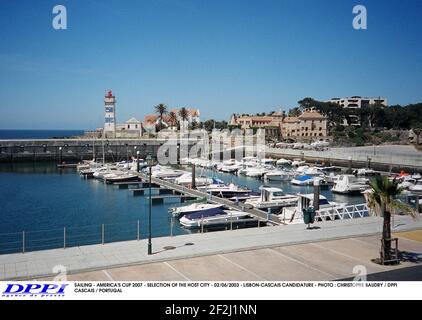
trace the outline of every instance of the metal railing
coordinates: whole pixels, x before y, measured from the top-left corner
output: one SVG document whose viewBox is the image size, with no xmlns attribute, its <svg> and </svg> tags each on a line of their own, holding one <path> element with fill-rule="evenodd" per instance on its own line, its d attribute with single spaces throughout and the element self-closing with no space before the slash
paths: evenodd
<svg viewBox="0 0 422 320">
<path fill-rule="evenodd" d="M 316 221 L 324 221 L 340 219 L 341 220 L 347 219 L 362 218 L 370 216 L 370 211 L 367 204 L 357 204 L 355 205 L 341 206 L 326 208 L 321 209 L 317 211 L 315 218 Z"/>
</svg>

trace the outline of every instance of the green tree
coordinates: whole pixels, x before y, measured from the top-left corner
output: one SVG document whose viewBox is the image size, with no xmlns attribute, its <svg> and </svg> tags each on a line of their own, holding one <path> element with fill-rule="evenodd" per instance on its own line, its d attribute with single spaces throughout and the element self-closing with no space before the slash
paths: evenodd
<svg viewBox="0 0 422 320">
<path fill-rule="evenodd" d="M 164 104 L 160 103 L 154 107 L 157 114 L 158 112 L 159 116 L 159 123 L 158 127 L 160 131 L 163 127 L 163 115 L 167 113 L 167 106 Z"/>
<path fill-rule="evenodd" d="M 367 199 L 368 206 L 375 215 L 383 216 L 382 244 L 383 243 L 381 254 L 384 260 L 391 260 L 392 257 L 391 252 L 391 214 L 408 214 L 414 217 L 416 216 L 416 212 L 409 205 L 405 204 L 397 199 L 403 190 L 398 186 L 399 182 L 395 180 L 390 180 L 384 176 L 378 176 L 371 183 L 371 191 L 365 194 Z"/>
<path fill-rule="evenodd" d="M 181 122 L 184 124 L 188 119 L 189 115 L 189 111 L 184 107 L 182 107 L 179 111 L 179 117 L 181 118 Z"/>
<path fill-rule="evenodd" d="M 291 117 L 297 117 L 301 115 L 301 111 L 300 108 L 296 107 L 291 109 L 288 111 L 288 116 Z"/>
<path fill-rule="evenodd" d="M 169 118 L 169 121 L 172 127 L 176 127 L 178 124 L 178 119 L 177 114 L 173 111 L 172 111 L 168 114 Z"/>
</svg>

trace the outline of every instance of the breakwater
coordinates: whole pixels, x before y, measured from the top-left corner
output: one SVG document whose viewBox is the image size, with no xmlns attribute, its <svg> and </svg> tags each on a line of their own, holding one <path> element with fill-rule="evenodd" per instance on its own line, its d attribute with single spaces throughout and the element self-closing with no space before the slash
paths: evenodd
<svg viewBox="0 0 422 320">
<path fill-rule="evenodd" d="M 119 161 L 129 159 L 136 156 L 138 150 L 140 153 L 140 158 L 144 158 L 149 154 L 156 155 L 158 148 L 166 141 L 155 139 L 115 139 L 111 140 L 101 139 L 36 139 L 32 140 L 0 140 L 0 162 L 30 162 L 55 161 L 59 163 L 65 162 L 68 163 L 75 163 L 82 160 L 99 159 L 103 159 L 103 153 L 106 161 Z"/>
</svg>

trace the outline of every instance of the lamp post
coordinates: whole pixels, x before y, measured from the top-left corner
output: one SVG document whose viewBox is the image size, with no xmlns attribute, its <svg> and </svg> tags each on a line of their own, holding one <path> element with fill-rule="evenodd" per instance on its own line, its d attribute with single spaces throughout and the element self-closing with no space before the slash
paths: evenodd
<svg viewBox="0 0 422 320">
<path fill-rule="evenodd" d="M 372 158 L 368 156 L 367 159 L 367 169 L 371 169 L 371 162 Z"/>
<path fill-rule="evenodd" d="M 140 150 L 136 151 L 137 159 L 137 171 L 139 174 L 140 168 L 139 163 L 139 159 L 140 151 L 138 151 Z"/>
<path fill-rule="evenodd" d="M 61 165 L 62 161 L 62 147 L 59 147 L 59 162 Z"/>
<path fill-rule="evenodd" d="M 146 158 L 146 162 L 149 169 L 149 223 L 148 227 L 149 231 L 148 242 L 148 255 L 151 255 L 152 253 L 151 230 L 151 212 L 152 208 L 151 189 L 151 181 L 153 161 L 153 160 L 150 154 Z"/>
</svg>

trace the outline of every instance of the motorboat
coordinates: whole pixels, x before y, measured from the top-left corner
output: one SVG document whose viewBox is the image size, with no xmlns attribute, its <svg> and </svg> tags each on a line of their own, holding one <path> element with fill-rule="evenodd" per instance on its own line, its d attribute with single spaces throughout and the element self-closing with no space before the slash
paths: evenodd
<svg viewBox="0 0 422 320">
<path fill-rule="evenodd" d="M 313 185 L 314 181 L 315 181 L 315 177 L 307 175 L 300 175 L 291 180 L 291 184 L 293 185 L 300 186 L 306 186 Z"/>
<path fill-rule="evenodd" d="M 107 183 L 113 183 L 124 182 L 135 181 L 139 180 L 139 177 L 135 174 L 133 174 L 129 172 L 122 172 L 118 173 L 114 173 L 106 174 L 103 176 L 103 180 Z"/>
<path fill-rule="evenodd" d="M 302 166 L 306 163 L 304 160 L 295 159 L 291 164 L 293 167 L 297 167 Z"/>
<path fill-rule="evenodd" d="M 270 210 L 279 209 L 286 206 L 292 206 L 297 203 L 298 197 L 294 195 L 285 194 L 283 190 L 279 188 L 267 187 L 261 187 L 260 189 L 261 193 L 260 197 L 246 200 L 245 205 L 249 205 L 257 209 L 264 210 Z"/>
<path fill-rule="evenodd" d="M 273 166 L 275 165 L 277 161 L 275 159 L 265 158 L 263 159 L 261 159 L 260 162 L 263 166 Z"/>
<path fill-rule="evenodd" d="M 246 188 L 242 188 L 232 183 L 228 185 L 222 184 L 218 183 L 220 184 L 213 184 L 209 186 L 199 187 L 198 186 L 198 190 L 205 192 L 214 196 L 218 196 L 224 198 L 229 198 L 236 197 L 245 196 L 251 193 L 253 191 L 251 190 Z"/>
<path fill-rule="evenodd" d="M 297 194 L 298 199 L 296 205 L 291 207 L 284 207 L 281 214 L 277 216 L 281 219 L 280 220 L 286 223 L 303 223 L 303 210 L 311 207 L 313 208 L 315 207 L 314 203 L 315 195 L 313 194 Z M 341 203 L 330 201 L 324 196 L 320 194 L 319 197 L 319 209 L 336 208 L 345 207 L 346 205 L 345 203 Z"/>
<path fill-rule="evenodd" d="M 196 203 L 194 203 L 189 205 L 170 208 L 169 210 L 172 214 L 173 216 L 177 217 L 182 216 L 186 214 L 188 214 L 205 211 L 212 209 L 221 208 L 224 206 L 220 204 Z"/>
<path fill-rule="evenodd" d="M 418 180 L 415 185 L 409 187 L 409 189 L 410 191 L 419 193 L 422 192 L 422 180 Z"/>
<path fill-rule="evenodd" d="M 292 161 L 291 160 L 283 159 L 279 159 L 278 161 L 277 159 L 276 165 L 279 166 L 288 166 L 292 164 Z"/>
<path fill-rule="evenodd" d="M 192 184 L 192 173 L 186 173 L 174 179 L 174 181 L 175 183 L 183 186 L 187 186 Z M 214 179 L 203 176 L 197 176 L 199 177 L 195 177 L 195 182 L 196 186 L 204 186 L 209 185 L 213 183 L 213 180 Z"/>
<path fill-rule="evenodd" d="M 355 177 L 357 176 L 351 175 L 339 175 L 335 181 L 334 180 L 334 185 L 332 189 L 332 192 L 341 194 L 345 194 L 360 193 L 367 189 L 368 185 L 362 180 Z"/>
<path fill-rule="evenodd" d="M 248 177 L 255 177 L 260 178 L 264 176 L 268 171 L 269 173 L 269 169 L 266 168 L 261 166 L 262 167 L 258 167 L 250 168 L 246 171 L 245 175 Z"/>
<path fill-rule="evenodd" d="M 187 228 L 192 229 L 210 226 L 224 225 L 238 222 L 248 217 L 248 213 L 232 210 L 224 210 L 220 208 L 211 209 L 184 215 L 179 221 L 181 225 Z"/>
<path fill-rule="evenodd" d="M 364 168 L 356 170 L 353 173 L 357 176 L 375 176 L 380 175 L 380 173 L 372 169 Z"/>
<path fill-rule="evenodd" d="M 283 181 L 291 179 L 294 175 L 292 172 L 283 170 L 272 170 L 274 171 L 270 171 L 264 174 L 264 180 L 273 181 Z"/>
<path fill-rule="evenodd" d="M 151 173 L 152 177 L 163 179 L 174 179 L 183 175 L 188 172 L 186 172 L 186 171 L 174 169 L 170 167 L 160 166 L 161 165 L 157 165 L 152 168 Z"/>
<path fill-rule="evenodd" d="M 310 167 L 306 165 L 302 165 L 304 166 L 298 166 L 295 171 L 298 174 L 304 175 L 305 173 Z"/>
<path fill-rule="evenodd" d="M 325 174 L 320 168 L 316 167 L 310 167 L 306 169 L 305 168 L 304 173 L 303 171 L 304 175 L 317 176 L 324 176 Z"/>
<path fill-rule="evenodd" d="M 399 187 L 403 189 L 409 189 L 411 187 L 416 185 L 418 180 L 415 179 L 410 176 L 405 176 L 404 178 L 403 176 L 402 182 L 399 183 L 398 186 Z"/>
<path fill-rule="evenodd" d="M 117 174 L 124 173 L 117 168 L 118 167 L 112 166 L 107 165 L 105 166 L 104 166 L 94 170 L 95 171 L 92 175 L 95 179 L 99 179 L 101 180 L 103 179 L 105 175 L 112 174 Z"/>
</svg>

